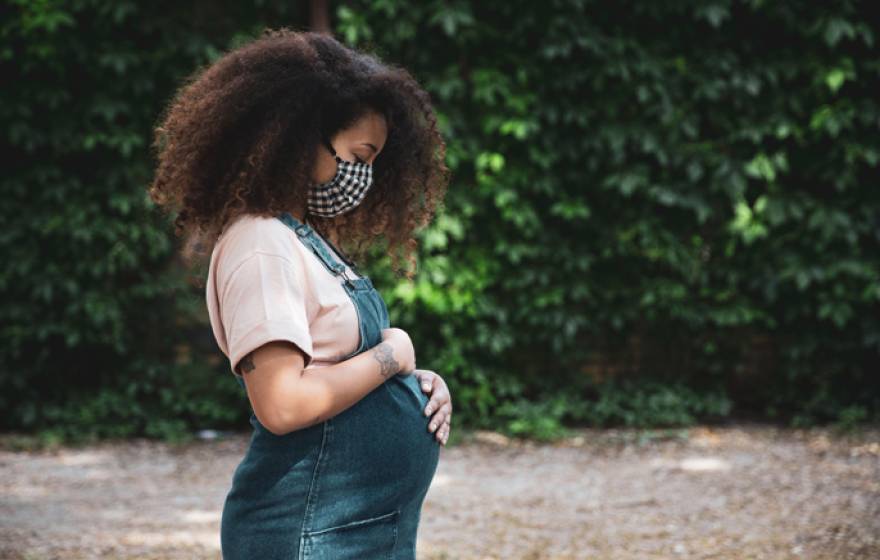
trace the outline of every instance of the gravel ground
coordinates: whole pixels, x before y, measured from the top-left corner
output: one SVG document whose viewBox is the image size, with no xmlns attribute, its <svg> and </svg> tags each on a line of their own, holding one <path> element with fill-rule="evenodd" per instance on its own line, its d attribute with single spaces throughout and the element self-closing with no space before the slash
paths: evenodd
<svg viewBox="0 0 880 560">
<path fill-rule="evenodd" d="M 442 449 L 439 467 L 423 509 L 418 548 L 420 559 L 640 559 L 678 558 L 783 559 L 880 559 L 880 429 L 843 437 L 826 430 L 793 430 L 759 426 L 703 427 L 667 433 L 578 430 L 575 437 L 550 445 L 518 441 L 488 432 L 457 434 L 458 443 Z M 177 446 L 140 440 L 37 452 L 12 450 L 7 436 L 0 445 L 0 558 L 37 560 L 60 558 L 219 559 L 219 523 L 222 504 L 235 467 L 245 451 L 248 433 L 229 437 Z"/>
</svg>

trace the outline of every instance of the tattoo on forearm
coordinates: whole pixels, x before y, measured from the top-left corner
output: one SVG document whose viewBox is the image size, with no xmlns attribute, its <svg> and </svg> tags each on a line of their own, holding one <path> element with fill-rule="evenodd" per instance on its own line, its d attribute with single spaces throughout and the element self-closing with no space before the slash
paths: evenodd
<svg viewBox="0 0 880 560">
<path fill-rule="evenodd" d="M 380 374 L 386 378 L 397 373 L 400 369 L 400 364 L 393 358 L 393 348 L 390 344 L 382 342 L 374 349 L 373 356 L 380 364 Z"/>
<path fill-rule="evenodd" d="M 255 366 L 253 362 L 253 357 L 251 352 L 249 354 L 242 358 L 239 363 L 240 365 L 240 369 L 242 373 L 247 373 L 254 370 Z"/>
</svg>

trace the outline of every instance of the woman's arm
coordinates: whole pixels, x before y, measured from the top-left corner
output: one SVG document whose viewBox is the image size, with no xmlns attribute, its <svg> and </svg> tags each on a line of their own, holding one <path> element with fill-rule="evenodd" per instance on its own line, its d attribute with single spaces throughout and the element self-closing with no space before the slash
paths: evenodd
<svg viewBox="0 0 880 560">
<path fill-rule="evenodd" d="M 262 425 L 274 434 L 281 435 L 319 423 L 338 414 L 353 405 L 378 386 L 400 371 L 410 371 L 415 369 L 414 353 L 408 335 L 400 329 L 385 329 L 382 343 L 345 361 L 329 366 L 304 370 L 305 354 L 293 343 L 286 341 L 272 341 L 258 348 L 238 362 L 255 415 Z"/>
</svg>

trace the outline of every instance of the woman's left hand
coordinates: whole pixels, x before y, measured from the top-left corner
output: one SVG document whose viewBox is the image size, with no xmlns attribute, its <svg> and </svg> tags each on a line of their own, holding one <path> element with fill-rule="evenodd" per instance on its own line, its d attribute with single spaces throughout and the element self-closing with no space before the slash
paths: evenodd
<svg viewBox="0 0 880 560">
<path fill-rule="evenodd" d="M 429 431 L 434 432 L 438 441 L 445 446 L 449 435 L 452 407 L 451 396 L 445 381 L 434 371 L 422 369 L 414 369 L 412 373 L 417 377 L 422 391 L 431 395 L 430 399 L 424 410 L 426 417 L 434 413 L 429 423 Z"/>
</svg>

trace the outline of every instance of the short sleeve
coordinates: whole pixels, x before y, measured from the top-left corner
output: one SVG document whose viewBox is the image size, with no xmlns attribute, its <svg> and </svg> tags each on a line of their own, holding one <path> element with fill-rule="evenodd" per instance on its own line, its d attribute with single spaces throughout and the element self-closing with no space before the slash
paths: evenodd
<svg viewBox="0 0 880 560">
<path fill-rule="evenodd" d="M 292 342 L 305 354 L 305 366 L 311 362 L 313 355 L 313 342 L 310 334 L 306 308 L 306 284 L 303 270 L 285 257 L 256 251 L 240 263 L 230 275 L 222 288 L 220 300 L 220 311 L 228 345 L 228 355 L 233 372 L 237 371 L 238 362 L 250 352 L 271 341 L 284 340 Z"/>
</svg>

